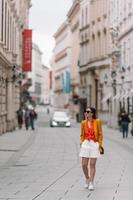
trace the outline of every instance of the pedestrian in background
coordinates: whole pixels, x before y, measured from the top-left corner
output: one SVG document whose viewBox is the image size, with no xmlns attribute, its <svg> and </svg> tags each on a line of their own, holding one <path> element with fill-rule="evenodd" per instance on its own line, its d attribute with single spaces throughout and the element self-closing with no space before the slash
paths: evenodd
<svg viewBox="0 0 133 200">
<path fill-rule="evenodd" d="M 31 109 L 29 113 L 30 123 L 31 129 L 34 130 L 35 128 L 35 121 L 37 118 L 37 114 L 34 109 L 35 108 Z"/>
<path fill-rule="evenodd" d="M 49 108 L 47 108 L 47 114 L 51 113 L 50 112 Z"/>
<path fill-rule="evenodd" d="M 123 111 L 120 116 L 121 132 L 122 130 L 123 140 L 126 136 L 127 139 L 128 135 L 128 132 L 129 124 L 131 121 L 128 115 L 125 111 Z"/>
<path fill-rule="evenodd" d="M 19 129 L 21 129 L 23 124 L 23 111 L 22 107 L 18 107 L 20 108 L 17 110 L 17 115 L 18 125 Z"/>
<path fill-rule="evenodd" d="M 81 123 L 81 130 L 80 141 L 81 147 L 79 156 L 82 158 L 82 168 L 85 178 L 85 188 L 89 188 L 89 190 L 94 190 L 94 179 L 96 171 L 96 163 L 97 159 L 100 155 L 100 150 L 102 153 L 102 144 L 103 138 L 101 121 L 100 119 L 96 119 L 96 112 L 95 108 L 89 107 L 91 108 L 87 108 L 85 114 L 85 121 L 84 119 Z"/>
<path fill-rule="evenodd" d="M 24 115 L 25 126 L 26 130 L 28 130 L 30 125 L 30 112 L 28 108 L 26 107 Z"/>
</svg>

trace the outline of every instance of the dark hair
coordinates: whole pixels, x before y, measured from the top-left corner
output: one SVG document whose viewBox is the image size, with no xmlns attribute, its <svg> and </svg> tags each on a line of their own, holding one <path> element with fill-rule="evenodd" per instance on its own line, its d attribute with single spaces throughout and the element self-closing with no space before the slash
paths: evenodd
<svg viewBox="0 0 133 200">
<path fill-rule="evenodd" d="M 86 109 L 87 111 L 87 108 L 90 109 L 93 115 L 93 118 L 96 119 L 96 109 L 93 107 L 87 107 Z"/>
</svg>

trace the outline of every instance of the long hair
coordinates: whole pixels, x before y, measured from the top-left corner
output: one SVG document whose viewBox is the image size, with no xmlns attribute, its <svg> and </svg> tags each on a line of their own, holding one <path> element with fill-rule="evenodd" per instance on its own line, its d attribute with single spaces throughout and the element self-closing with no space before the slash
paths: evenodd
<svg viewBox="0 0 133 200">
<path fill-rule="evenodd" d="M 93 107 L 87 107 L 86 109 L 87 111 L 87 108 L 90 109 L 93 115 L 93 118 L 96 119 L 97 118 L 96 115 L 96 109 Z"/>
</svg>

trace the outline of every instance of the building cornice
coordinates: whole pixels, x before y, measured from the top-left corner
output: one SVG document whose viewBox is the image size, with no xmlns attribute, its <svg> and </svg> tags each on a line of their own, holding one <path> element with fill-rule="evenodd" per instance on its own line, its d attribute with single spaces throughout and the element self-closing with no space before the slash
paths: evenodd
<svg viewBox="0 0 133 200">
<path fill-rule="evenodd" d="M 133 25 L 130 27 L 121 34 L 120 35 L 118 38 L 119 42 L 121 40 L 127 35 L 131 32 L 133 31 Z"/>
<path fill-rule="evenodd" d="M 109 67 L 111 62 L 110 59 L 112 59 L 108 56 L 105 56 L 94 60 L 90 60 L 87 64 L 83 65 L 80 66 L 79 71 L 80 72 L 82 72 L 95 69 L 100 68 L 100 69 Z"/>
<path fill-rule="evenodd" d="M 90 62 L 89 60 L 88 65 L 99 62 L 100 61 L 104 61 L 108 59 L 109 57 L 107 54 L 106 56 L 96 57 L 98 58 L 90 59 Z"/>
<path fill-rule="evenodd" d="M 55 62 L 57 62 L 61 60 L 62 59 L 67 56 L 67 49 L 65 49 L 63 50 L 55 56 Z"/>
<path fill-rule="evenodd" d="M 63 58 L 68 55 L 68 54 L 67 50 L 72 48 L 70 47 L 72 46 L 69 46 L 67 47 L 62 50 L 57 54 L 55 56 L 55 62 L 57 62 Z"/>
<path fill-rule="evenodd" d="M 65 65 L 67 66 L 64 66 L 58 69 L 54 69 L 56 75 L 57 72 L 58 73 L 63 72 L 61 71 L 68 70 L 70 67 L 70 65 Z"/>
<path fill-rule="evenodd" d="M 69 11 L 68 12 L 67 16 L 70 20 L 76 15 L 79 10 L 80 7 L 79 0 L 75 0 L 77 1 L 74 1 Z"/>
<path fill-rule="evenodd" d="M 58 29 L 54 35 L 53 37 L 55 38 L 59 37 L 62 33 L 68 26 L 68 24 L 69 24 L 67 20 L 63 23 L 62 24 Z"/>
<path fill-rule="evenodd" d="M 90 26 L 88 23 L 87 25 L 82 27 L 79 29 L 80 31 L 81 32 L 88 29 Z"/>
<path fill-rule="evenodd" d="M 73 32 L 78 29 L 79 25 L 79 21 L 78 21 L 72 26 L 71 31 Z"/>
</svg>

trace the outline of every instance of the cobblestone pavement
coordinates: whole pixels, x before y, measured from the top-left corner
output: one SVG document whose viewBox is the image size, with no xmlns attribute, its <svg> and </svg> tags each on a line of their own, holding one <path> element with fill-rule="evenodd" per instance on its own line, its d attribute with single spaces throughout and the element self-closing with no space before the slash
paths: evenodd
<svg viewBox="0 0 133 200">
<path fill-rule="evenodd" d="M 0 200 L 55 200 L 110 200 L 133 200 L 133 157 L 133 139 L 130 134 L 127 139 L 122 139 L 122 135 L 119 131 L 108 128 L 104 125 L 104 142 L 105 154 L 98 159 L 97 166 L 97 172 L 95 180 L 95 190 L 91 192 L 83 187 L 84 183 L 84 178 L 81 169 L 81 163 L 78 155 L 79 153 L 79 144 L 80 124 L 73 122 L 72 127 L 70 128 L 50 128 L 48 121 L 43 122 L 43 117 L 41 116 L 35 131 L 17 130 L 15 132 L 3 134 L 0 138 L 0 159 Z"/>
</svg>

